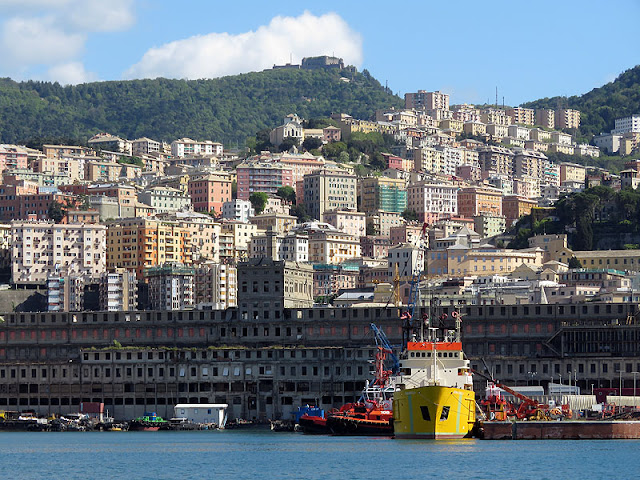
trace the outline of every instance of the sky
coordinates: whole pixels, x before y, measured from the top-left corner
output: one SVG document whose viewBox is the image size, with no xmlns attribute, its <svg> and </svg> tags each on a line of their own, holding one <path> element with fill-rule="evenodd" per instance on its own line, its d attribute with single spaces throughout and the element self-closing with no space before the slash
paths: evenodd
<svg viewBox="0 0 640 480">
<path fill-rule="evenodd" d="M 499 104 L 516 105 L 543 97 L 579 95 L 614 80 L 620 73 L 640 63 L 640 41 L 637 34 L 640 0 L 585 1 L 465 1 L 357 1 L 292 2 L 191 0 L 0 0 L 0 76 L 22 81 L 32 79 L 71 84 L 100 81 L 162 77 L 191 79 L 212 78 L 260 70 L 291 61 L 299 64 L 303 56 L 336 55 L 361 70 L 366 69 L 383 84 L 402 97 L 407 92 L 440 90 L 451 95 L 451 103 L 495 103 L 497 87 Z"/>
</svg>

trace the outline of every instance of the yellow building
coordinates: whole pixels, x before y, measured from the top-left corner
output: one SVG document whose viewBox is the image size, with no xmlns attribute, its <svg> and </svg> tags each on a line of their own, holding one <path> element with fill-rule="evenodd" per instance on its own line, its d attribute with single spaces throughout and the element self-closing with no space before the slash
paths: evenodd
<svg viewBox="0 0 640 480">
<path fill-rule="evenodd" d="M 309 259 L 310 263 L 325 264 L 332 264 L 337 265 L 347 260 L 359 257 L 361 252 L 359 238 L 339 231 L 324 231 L 309 232 Z"/>
<path fill-rule="evenodd" d="M 297 225 L 297 217 L 281 213 L 268 213 L 266 214 L 257 215 L 250 218 L 250 223 L 256 225 L 258 229 L 267 230 L 271 229 L 278 233 L 288 233 L 293 227 Z"/>
<path fill-rule="evenodd" d="M 222 224 L 222 233 L 230 234 L 232 238 L 232 250 L 230 253 L 230 257 L 235 260 L 247 259 L 250 241 L 253 236 L 264 232 L 258 226 L 252 223 L 245 223 L 237 221 L 229 221 Z"/>
<path fill-rule="evenodd" d="M 446 249 L 438 250 L 431 250 L 427 252 L 427 270 L 429 276 L 456 275 L 479 275 L 506 274 L 512 272 L 519 266 L 523 265 L 541 267 L 543 263 L 544 250 L 537 248 L 532 248 L 520 250 L 475 247 L 471 248 L 461 245 L 455 245 Z"/>
</svg>

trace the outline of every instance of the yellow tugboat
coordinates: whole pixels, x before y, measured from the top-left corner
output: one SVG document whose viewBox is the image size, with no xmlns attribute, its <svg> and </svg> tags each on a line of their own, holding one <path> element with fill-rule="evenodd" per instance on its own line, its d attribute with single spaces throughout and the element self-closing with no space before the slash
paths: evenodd
<svg viewBox="0 0 640 480">
<path fill-rule="evenodd" d="M 469 360 L 465 357 L 460 339 L 460 320 L 458 312 L 453 312 L 452 316 L 456 319 L 455 337 L 450 340 L 447 336 L 442 340 L 437 339 L 437 329 L 429 327 L 429 338 L 421 341 L 409 341 L 400 359 L 400 373 L 394 378 L 395 386 L 393 405 L 394 433 L 397 439 L 450 439 L 470 437 L 476 418 L 476 406 Z"/>
</svg>

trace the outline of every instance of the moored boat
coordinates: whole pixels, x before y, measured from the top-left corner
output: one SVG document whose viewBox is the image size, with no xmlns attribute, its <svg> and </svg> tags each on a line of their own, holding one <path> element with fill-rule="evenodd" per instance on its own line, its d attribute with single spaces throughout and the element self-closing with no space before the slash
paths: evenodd
<svg viewBox="0 0 640 480">
<path fill-rule="evenodd" d="M 395 390 L 393 397 L 393 421 L 395 438 L 407 438 L 431 439 L 452 438 L 462 438 L 471 436 L 475 421 L 476 406 L 469 360 L 465 357 L 460 339 L 460 322 L 457 312 L 453 312 L 456 319 L 455 339 L 449 340 L 450 331 L 442 341 L 437 338 L 437 329 L 429 328 L 429 338 L 425 341 L 409 341 L 400 359 L 400 373 L 394 378 Z"/>
<path fill-rule="evenodd" d="M 156 412 L 144 412 L 146 413 L 142 416 L 132 420 L 129 424 L 129 431 L 157 431 L 169 425 L 169 423 L 161 417 L 157 416 Z"/>
</svg>

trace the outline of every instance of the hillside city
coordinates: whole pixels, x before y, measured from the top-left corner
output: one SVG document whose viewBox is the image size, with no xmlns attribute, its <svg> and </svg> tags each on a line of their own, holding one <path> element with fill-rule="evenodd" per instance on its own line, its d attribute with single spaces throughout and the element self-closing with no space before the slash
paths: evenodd
<svg viewBox="0 0 640 480">
<path fill-rule="evenodd" d="M 570 303 L 597 299 L 612 302 L 631 300 L 640 288 L 635 274 L 640 251 L 571 251 L 566 234 L 536 235 L 529 239 L 529 249 L 508 249 L 508 231 L 517 220 L 537 209 L 553 206 L 559 197 L 599 184 L 618 189 L 639 185 L 640 160 L 630 161 L 619 175 L 573 163 L 554 163 L 546 155 L 552 153 L 598 157 L 601 150 L 627 156 L 639 148 L 640 116 L 617 119 L 615 131 L 595 137 L 596 146 L 574 143 L 566 130 L 580 126 L 580 112 L 571 109 L 545 110 L 450 105 L 447 93 L 421 91 L 405 94 L 405 110 L 378 110 L 371 119 L 357 119 L 343 113 L 330 116 L 333 124 L 320 128 L 304 128 L 304 120 L 292 113 L 270 131 L 269 142 L 276 148 L 288 141 L 292 148 L 279 153 L 264 151 L 248 156 L 241 151 L 228 151 L 217 141 L 182 138 L 167 143 L 147 138 L 128 140 L 104 132 L 88 139 L 87 146 L 43 145 L 42 151 L 16 145 L 0 145 L 3 182 L 0 191 L 0 231 L 5 270 L 13 287 L 39 290 L 47 302 L 25 302 L 22 308 L 41 311 L 226 309 L 244 301 L 243 294 L 283 288 L 285 307 L 331 303 L 338 306 L 407 304 L 413 280 L 420 279 L 421 305 L 434 298 L 451 305 Z M 396 143 L 384 156 L 384 171 L 356 175 L 356 164 L 324 159 L 322 149 L 358 133 L 391 135 Z M 257 286 L 250 272 L 254 265 L 280 272 L 278 286 Z M 312 153 L 301 149 L 311 139 L 317 147 Z M 573 257 L 581 268 L 568 268 Z M 300 276 L 300 281 L 291 283 L 290 276 Z"/>
<path fill-rule="evenodd" d="M 86 401 L 107 407 L 116 418 L 131 418 L 150 410 L 168 416 L 176 403 L 229 405 L 229 415 L 251 419 L 286 418 L 301 404 L 335 407 L 357 399 L 370 378 L 374 348 L 373 326 L 395 344 L 406 341 L 406 319 L 421 315 L 440 328 L 456 318 L 472 369 L 485 368 L 513 384 L 537 384 L 559 394 L 630 387 L 638 371 L 636 319 L 640 288 L 640 251 L 631 232 L 640 199 L 629 195 L 639 184 L 640 114 L 615 120 L 615 129 L 584 144 L 573 141 L 581 120 L 579 110 L 493 106 L 451 105 L 447 93 L 423 90 L 405 95 L 405 108 L 378 109 L 368 118 L 353 118 L 347 111 L 309 120 L 292 113 L 251 139 L 245 149 L 229 148 L 214 139 L 125 139 L 111 133 L 98 133 L 81 145 L 0 145 L 0 312 L 0 406 L 72 413 Z M 625 234 L 612 229 L 608 241 L 624 250 L 585 250 L 591 225 L 608 218 L 620 223 Z M 588 164 L 602 153 L 627 161 L 619 175 Z M 328 56 L 311 62 L 274 68 L 344 68 Z M 481 394 L 486 382 L 477 376 L 472 387 Z M 584 164 L 557 160 L 582 159 Z"/>
</svg>

